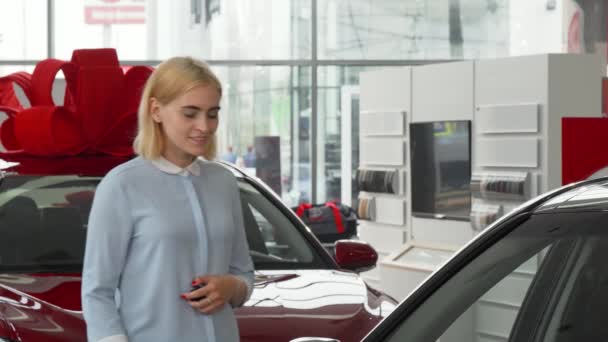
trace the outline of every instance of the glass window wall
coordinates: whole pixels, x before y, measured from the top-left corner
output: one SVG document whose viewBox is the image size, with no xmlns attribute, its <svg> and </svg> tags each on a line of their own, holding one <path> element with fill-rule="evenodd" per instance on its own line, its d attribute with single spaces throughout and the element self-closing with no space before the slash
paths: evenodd
<svg viewBox="0 0 608 342">
<path fill-rule="evenodd" d="M 319 10 L 319 59 L 374 59 L 387 60 L 458 59 L 503 56 L 508 55 L 509 28 L 509 8 L 507 0 L 480 1 L 464 0 L 436 1 L 431 0 L 415 1 L 389 0 L 384 1 L 362 0 L 318 0 Z"/>
<path fill-rule="evenodd" d="M 47 45 L 48 41 L 47 20 L 47 11 L 46 2 L 35 0 L 22 0 L 18 1 L 0 1 L 0 61 L 37 60 L 42 59 L 47 57 Z M 1 77 L 5 73 L 0 73 Z"/>
<path fill-rule="evenodd" d="M 54 0 L 54 17 L 62 19 L 54 21 L 55 39 L 55 55 L 63 59 L 70 58 L 72 49 L 95 47 L 114 47 L 119 51 L 121 60 L 161 60 L 177 55 L 192 55 L 208 60 L 256 60 L 279 59 L 283 60 L 311 58 L 311 15 L 310 0 L 267 0 L 245 1 L 224 0 L 192 1 L 139 0 L 103 2 L 97 1 Z"/>
<path fill-rule="evenodd" d="M 310 102 L 311 86 L 310 67 L 294 66 L 213 66 L 225 89 L 221 105 L 219 137 L 219 158 L 235 164 L 264 181 L 289 205 L 294 206 L 303 201 L 311 201 L 310 158 Z"/>
<path fill-rule="evenodd" d="M 191 55 L 208 61 L 220 76 L 226 89 L 220 133 L 221 156 L 249 166 L 253 155 L 268 153 L 276 162 L 264 177 L 289 205 L 305 201 L 340 200 L 353 205 L 356 190 L 352 181 L 358 162 L 358 73 L 375 67 L 418 64 L 442 60 L 487 58 L 553 52 L 596 53 L 606 54 L 606 2 L 602 0 L 550 0 L 546 1 L 498 0 L 271 0 L 240 1 L 232 0 L 117 0 L 113 1 L 77 0 L 15 0 L 0 2 L 0 76 L 16 71 L 31 70 L 38 60 L 51 57 L 68 60 L 75 48 L 113 47 L 117 49 L 120 60 L 126 64 L 142 64 L 155 65 L 166 58 L 177 55 Z M 249 171 L 257 173 L 259 165 Z"/>
</svg>

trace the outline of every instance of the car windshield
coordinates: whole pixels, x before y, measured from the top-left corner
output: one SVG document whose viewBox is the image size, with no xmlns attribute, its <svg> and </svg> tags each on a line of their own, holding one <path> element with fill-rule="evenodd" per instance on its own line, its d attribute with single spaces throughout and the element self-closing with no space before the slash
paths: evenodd
<svg viewBox="0 0 608 342">
<path fill-rule="evenodd" d="M 88 218 L 96 188 L 102 177 L 68 176 L 20 176 L 15 175 L 5 177 L 0 185 L 0 272 L 81 272 Z M 243 179 L 238 180 L 246 232 L 251 254 L 256 270 L 273 269 L 283 269 L 324 268 L 328 267 L 315 248 L 276 204 L 254 185 Z"/>
<path fill-rule="evenodd" d="M 477 255 L 470 262 L 464 263 L 455 260 L 427 284 L 426 290 L 419 291 L 402 303 L 395 313 L 400 312 L 386 321 L 388 337 L 382 338 L 375 337 L 374 341 L 439 341 L 444 342 L 467 341 L 535 341 L 540 342 L 597 341 L 608 339 L 608 328 L 604 321 L 604 313 L 608 314 L 608 269 L 605 265 L 608 255 L 608 213 L 598 211 L 547 213 L 533 215 L 484 251 L 480 247 Z"/>
</svg>

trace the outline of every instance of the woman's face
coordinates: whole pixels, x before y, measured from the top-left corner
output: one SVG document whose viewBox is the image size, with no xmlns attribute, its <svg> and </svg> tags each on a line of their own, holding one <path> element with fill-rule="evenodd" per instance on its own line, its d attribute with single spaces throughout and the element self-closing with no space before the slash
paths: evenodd
<svg viewBox="0 0 608 342">
<path fill-rule="evenodd" d="M 209 85 L 196 87 L 183 94 L 171 102 L 163 105 L 154 98 L 151 98 L 151 112 L 153 120 L 161 125 L 165 140 L 163 155 L 166 159 L 182 167 L 189 165 L 195 157 L 203 155 L 207 145 L 211 143 L 218 126 L 219 103 L 221 96 L 217 89 Z"/>
</svg>

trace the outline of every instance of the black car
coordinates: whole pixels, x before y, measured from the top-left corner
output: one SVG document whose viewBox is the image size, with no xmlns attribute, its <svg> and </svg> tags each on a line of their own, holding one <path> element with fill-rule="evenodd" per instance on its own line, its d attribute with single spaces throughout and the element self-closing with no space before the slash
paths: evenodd
<svg viewBox="0 0 608 342">
<path fill-rule="evenodd" d="M 363 342 L 429 341 L 452 342 L 483 341 L 528 342 L 608 341 L 608 242 L 608 177 L 574 184 L 555 190 L 528 202 L 495 223 L 478 236 L 429 277 L 386 318 L 364 338 Z M 310 338 L 299 341 L 339 341 Z"/>
<path fill-rule="evenodd" d="M 465 247 L 426 281 L 364 339 L 365 342 L 378 341 L 532 341 L 555 342 L 578 341 L 608 341 L 608 324 L 604 323 L 608 310 L 608 177 L 570 185 L 550 192 L 526 203 L 491 226 Z"/>
</svg>

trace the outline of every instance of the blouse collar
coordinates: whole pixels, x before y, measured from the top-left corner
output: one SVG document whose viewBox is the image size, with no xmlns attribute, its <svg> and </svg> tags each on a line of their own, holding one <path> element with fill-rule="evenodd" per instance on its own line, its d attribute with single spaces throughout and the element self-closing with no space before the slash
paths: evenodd
<svg viewBox="0 0 608 342">
<path fill-rule="evenodd" d="M 151 160 L 151 163 L 156 167 L 163 172 L 170 174 L 175 174 L 183 176 L 187 176 L 191 174 L 195 176 L 200 176 L 200 165 L 197 158 L 189 165 L 184 168 L 178 166 L 161 156 L 157 159 Z"/>
</svg>

